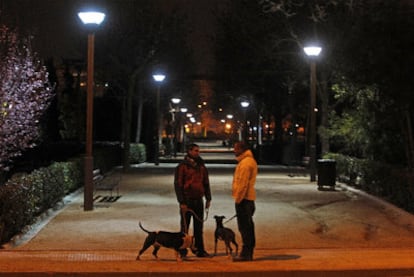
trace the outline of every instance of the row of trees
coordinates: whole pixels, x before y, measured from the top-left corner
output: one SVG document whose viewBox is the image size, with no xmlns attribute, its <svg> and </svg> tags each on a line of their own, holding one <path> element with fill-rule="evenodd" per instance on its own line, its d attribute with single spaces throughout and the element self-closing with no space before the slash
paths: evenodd
<svg viewBox="0 0 414 277">
<path fill-rule="evenodd" d="M 226 76 L 219 81 L 220 89 L 227 90 L 232 97 L 238 94 L 248 94 L 252 96 L 264 118 L 274 116 L 277 123 L 288 114 L 297 122 L 306 122 L 309 100 L 309 67 L 302 48 L 308 43 L 317 41 L 324 48 L 317 62 L 318 82 L 318 103 L 319 135 L 322 154 L 333 151 L 353 156 L 413 167 L 412 115 L 410 111 L 414 102 L 412 94 L 413 82 L 409 68 L 413 63 L 413 58 L 410 54 L 414 29 L 412 17 L 413 7 L 405 5 L 403 1 L 344 0 L 340 1 L 269 0 L 247 1 L 229 1 L 229 6 L 219 18 L 220 22 L 216 37 L 217 47 L 218 76 Z M 281 136 L 279 132 L 274 143 L 278 144 Z"/>
<path fill-rule="evenodd" d="M 191 51 L 187 45 L 186 37 L 191 31 L 186 17 L 172 5 L 161 10 L 155 1 L 106 1 L 104 7 L 110 14 L 104 24 L 97 32 L 95 53 L 96 85 L 106 85 L 104 96 L 96 100 L 95 115 L 95 127 L 115 133 L 114 137 L 124 145 L 124 166 L 129 167 L 129 142 L 146 142 L 151 150 L 154 131 L 153 112 L 155 93 L 155 85 L 151 80 L 152 73 L 160 67 L 168 71 L 168 90 L 161 95 L 166 98 L 179 89 L 183 97 L 190 93 L 189 84 L 181 81 L 194 70 Z M 21 24 L 6 16 L 0 20 L 20 27 L 26 36 L 17 37 L 17 32 L 10 32 L 5 26 L 2 32 L 1 70 L 2 74 L 1 99 L 2 106 L 1 131 L 1 170 L 8 170 L 14 158 L 24 153 L 26 149 L 41 143 L 41 139 L 53 136 L 52 140 L 72 140 L 80 142 L 84 139 L 84 128 L 85 94 L 80 88 L 81 74 L 86 65 L 86 39 L 86 32 L 78 32 L 82 42 L 61 46 L 72 49 L 66 53 L 78 53 L 70 59 L 55 59 L 54 66 L 48 67 L 49 73 L 31 48 L 31 42 L 25 37 L 31 37 L 38 46 L 44 45 L 46 35 L 40 33 L 35 24 Z M 57 11 L 74 12 L 71 20 L 76 21 L 76 2 L 61 4 Z M 46 11 L 48 7 L 32 2 L 25 2 L 27 10 Z M 49 118 L 59 118 L 41 134 L 41 124 L 45 125 Z M 53 85 L 49 85 L 48 74 L 55 76 L 62 68 L 64 73 L 60 78 L 52 78 Z M 13 14 L 14 5 L 4 2 L 3 8 L 8 9 L 6 14 Z M 52 102 L 52 88 L 56 88 L 56 99 Z M 144 112 L 148 114 L 146 122 L 142 119 Z M 49 56 L 41 49 L 44 60 Z M 95 129 L 95 135 L 101 131 Z M 29 12 L 28 18 L 34 15 Z M 84 26 L 78 25 L 79 30 Z M 113 126 L 107 125 L 112 121 Z M 48 5 L 57 5 L 52 2 Z"/>
<path fill-rule="evenodd" d="M 227 6 L 217 12 L 217 28 L 213 38 L 216 52 L 215 86 L 217 105 L 230 107 L 241 95 L 249 95 L 254 102 L 255 109 L 268 121 L 282 122 L 283 118 L 289 117 L 292 121 L 306 124 L 307 119 L 309 87 L 309 67 L 302 49 L 309 40 L 318 40 L 324 48 L 318 63 L 319 136 L 322 154 L 332 150 L 354 156 L 413 166 L 414 149 L 412 140 L 410 111 L 414 100 L 409 91 L 413 86 L 409 68 L 413 61 L 409 54 L 414 23 L 398 1 L 345 0 L 341 1 L 268 0 L 248 1 L 227 1 Z M 107 1 L 107 8 L 112 14 L 98 32 L 95 63 L 98 81 L 108 81 L 109 87 L 106 95 L 110 97 L 106 107 L 122 114 L 119 118 L 122 123 L 120 138 L 128 154 L 129 142 L 144 142 L 149 145 L 153 142 L 153 116 L 143 122 L 143 114 L 152 114 L 154 84 L 148 79 L 157 65 L 168 65 L 169 91 L 163 95 L 170 95 L 179 90 L 182 98 L 195 98 L 190 83 L 185 80 L 194 70 L 194 65 L 186 37 L 191 30 L 185 16 L 170 7 L 167 13 L 149 1 Z M 48 84 L 46 71 L 33 54 L 28 42 L 13 44 L 8 35 L 2 37 L 2 43 L 13 47 L 2 47 L 2 54 L 2 76 L 19 76 L 18 82 L 23 89 L 16 85 L 17 81 L 11 78 L 2 80 L 2 138 L 6 147 L 2 147 L 2 167 L 7 168 L 9 162 L 25 148 L 32 147 L 39 136 L 39 132 L 29 130 L 27 126 L 38 129 L 41 116 L 50 103 L 52 86 Z M 65 93 L 65 103 L 75 102 L 77 85 L 68 71 L 67 82 L 57 83 L 57 88 Z M 33 98 L 15 105 L 8 95 L 17 95 L 24 91 Z M 80 125 L 60 124 L 61 134 L 67 134 L 80 129 Z M 24 121 L 11 119 L 11 108 L 25 110 Z M 275 145 L 280 145 L 282 135 L 281 124 L 277 124 L 277 129 Z M 33 69 L 11 66 L 28 62 L 29 55 L 34 62 L 29 63 Z M 86 39 L 77 51 L 86 57 Z M 30 76 L 38 76 L 32 87 L 23 83 L 32 80 Z M 69 104 L 65 112 L 75 113 L 80 109 L 72 109 Z M 29 119 L 27 111 L 34 108 L 33 116 Z M 59 109 L 65 109 L 64 103 L 60 102 Z M 127 154 L 124 164 L 128 166 Z"/>
</svg>

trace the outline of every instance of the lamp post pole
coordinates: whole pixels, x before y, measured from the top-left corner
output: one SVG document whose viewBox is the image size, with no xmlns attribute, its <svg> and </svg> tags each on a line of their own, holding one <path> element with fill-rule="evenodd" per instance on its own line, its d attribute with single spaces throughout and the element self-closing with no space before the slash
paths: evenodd
<svg viewBox="0 0 414 277">
<path fill-rule="evenodd" d="M 93 144 L 93 99 L 94 95 L 93 91 L 94 81 L 94 40 L 95 36 L 93 31 L 90 31 L 88 35 L 87 66 L 87 94 L 86 117 L 86 132 L 84 168 L 84 211 L 93 210 L 93 156 L 92 150 Z M 102 23 L 105 17 L 105 14 L 100 12 L 81 12 L 77 14 L 85 25 L 91 26 L 95 27 Z"/>
<path fill-rule="evenodd" d="M 310 81 L 311 85 L 310 108 L 310 156 L 311 160 L 310 169 L 311 174 L 310 175 L 310 181 L 312 182 L 316 181 L 316 63 L 315 61 L 311 61 L 311 79 Z"/>
<path fill-rule="evenodd" d="M 93 78 L 94 70 L 94 33 L 90 33 L 88 36 L 88 49 L 87 82 L 87 100 L 86 123 L 86 147 L 84 177 L 85 175 L 84 194 L 84 211 L 93 210 L 93 157 L 92 153 L 93 137 L 93 88 L 94 76 Z"/>
<path fill-rule="evenodd" d="M 160 114 L 159 116 L 160 108 L 160 92 L 161 82 L 163 82 L 165 78 L 165 75 L 161 74 L 155 74 L 154 73 L 153 78 L 157 83 L 156 102 L 156 107 L 155 126 L 156 130 L 154 156 L 154 164 L 158 166 L 159 164 L 159 146 L 161 142 L 160 139 L 161 138 L 160 133 Z"/>
<path fill-rule="evenodd" d="M 310 93 L 310 147 L 309 151 L 310 157 L 310 181 L 312 182 L 316 181 L 316 114 L 317 110 L 316 103 L 316 85 L 317 81 L 316 74 L 316 64 L 315 57 L 319 56 L 322 49 L 321 47 L 313 46 L 305 47 L 304 50 L 307 56 L 311 57 L 310 68 L 310 88 L 311 86 Z"/>
</svg>

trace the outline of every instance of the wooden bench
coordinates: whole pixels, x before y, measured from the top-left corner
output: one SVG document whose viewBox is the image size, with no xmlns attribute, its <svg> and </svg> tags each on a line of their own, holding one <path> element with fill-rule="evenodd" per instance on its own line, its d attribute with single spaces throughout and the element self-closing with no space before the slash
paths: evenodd
<svg viewBox="0 0 414 277">
<path fill-rule="evenodd" d="M 121 175 L 118 173 L 112 171 L 104 175 L 102 175 L 100 169 L 95 169 L 94 171 L 93 169 L 93 174 L 94 192 L 99 191 L 110 191 L 110 196 L 112 196 L 113 191 L 116 190 L 116 195 L 119 196 L 119 184 L 121 179 Z"/>
</svg>

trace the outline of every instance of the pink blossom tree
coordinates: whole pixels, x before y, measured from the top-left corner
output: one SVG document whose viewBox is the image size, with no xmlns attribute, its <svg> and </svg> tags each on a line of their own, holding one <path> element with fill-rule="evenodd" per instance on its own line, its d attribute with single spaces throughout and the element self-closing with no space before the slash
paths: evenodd
<svg viewBox="0 0 414 277">
<path fill-rule="evenodd" d="M 0 137 L 0 171 L 8 171 L 14 159 L 22 154 L 24 150 L 34 147 L 41 138 L 41 133 L 40 122 L 53 96 L 53 89 L 48 81 L 48 74 L 45 68 L 30 47 L 30 39 L 20 38 L 16 32 L 3 25 L 0 25 Z"/>
</svg>

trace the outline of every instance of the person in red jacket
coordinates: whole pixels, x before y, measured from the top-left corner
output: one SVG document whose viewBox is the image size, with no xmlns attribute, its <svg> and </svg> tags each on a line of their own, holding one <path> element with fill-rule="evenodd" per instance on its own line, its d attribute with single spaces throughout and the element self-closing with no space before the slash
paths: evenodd
<svg viewBox="0 0 414 277">
<path fill-rule="evenodd" d="M 205 208 L 206 209 L 210 208 L 211 198 L 211 194 L 208 171 L 204 163 L 203 159 L 199 156 L 200 148 L 197 144 L 192 144 L 188 146 L 187 153 L 183 161 L 178 164 L 175 170 L 174 184 L 177 200 L 180 206 L 181 226 L 181 231 L 187 233 L 189 229 L 191 219 L 193 219 L 193 229 L 196 251 L 195 253 L 197 257 L 210 257 L 210 255 L 205 251 L 203 239 L 204 204 L 203 197 L 206 199 Z M 185 256 L 188 251 L 182 251 L 181 255 Z"/>
</svg>

